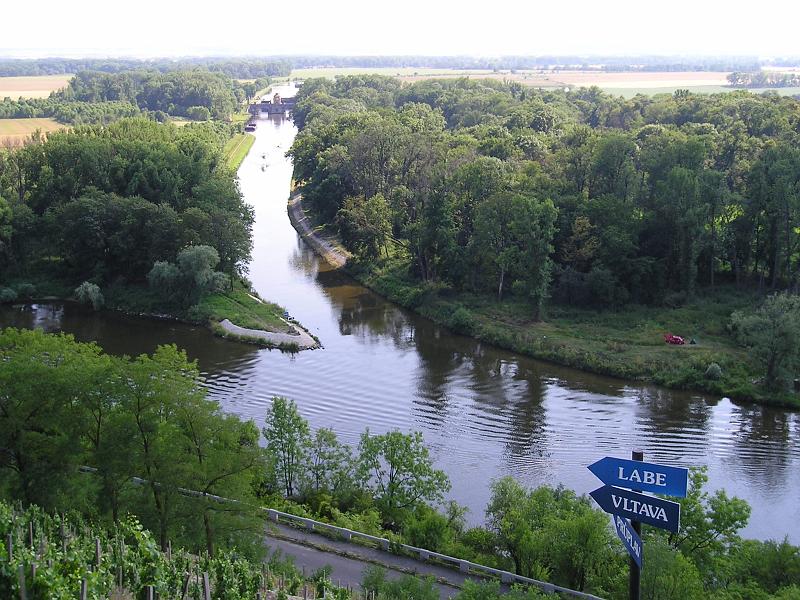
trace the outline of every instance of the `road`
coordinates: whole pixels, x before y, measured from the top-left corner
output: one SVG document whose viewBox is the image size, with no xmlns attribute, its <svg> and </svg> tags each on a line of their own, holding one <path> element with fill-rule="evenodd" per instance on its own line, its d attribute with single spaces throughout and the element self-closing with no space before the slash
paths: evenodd
<svg viewBox="0 0 800 600">
<path fill-rule="evenodd" d="M 281 524 L 269 523 L 267 531 L 266 545 L 272 550 L 280 550 L 283 554 L 294 557 L 296 567 L 301 569 L 305 567 L 308 574 L 329 565 L 332 569 L 331 580 L 340 582 L 342 586 L 360 587 L 364 570 L 372 564 L 378 563 L 387 568 L 387 576 L 394 578 L 400 577 L 404 572 L 422 576 L 433 576 L 437 581 L 436 585 L 441 599 L 446 600 L 456 595 L 464 581 L 469 579 L 481 582 L 481 578 L 465 574 L 453 569 L 416 560 L 409 557 L 395 555 L 378 549 L 331 539 L 325 536 Z"/>
</svg>

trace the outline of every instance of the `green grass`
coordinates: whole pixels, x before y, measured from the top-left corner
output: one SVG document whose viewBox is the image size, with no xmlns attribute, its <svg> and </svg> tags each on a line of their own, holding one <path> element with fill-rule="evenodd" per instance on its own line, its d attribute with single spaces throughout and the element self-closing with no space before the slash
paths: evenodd
<svg viewBox="0 0 800 600">
<path fill-rule="evenodd" d="M 281 317 L 285 310 L 281 306 L 258 299 L 253 292 L 248 292 L 242 285 L 236 285 L 232 291 L 207 295 L 198 303 L 198 312 L 213 321 L 221 321 L 227 318 L 234 324 L 244 328 L 276 332 L 290 332 L 291 330 Z"/>
<path fill-rule="evenodd" d="M 223 150 L 224 159 L 226 164 L 232 171 L 237 171 L 255 141 L 255 137 L 246 133 L 241 133 L 233 136 L 226 144 Z"/>
</svg>

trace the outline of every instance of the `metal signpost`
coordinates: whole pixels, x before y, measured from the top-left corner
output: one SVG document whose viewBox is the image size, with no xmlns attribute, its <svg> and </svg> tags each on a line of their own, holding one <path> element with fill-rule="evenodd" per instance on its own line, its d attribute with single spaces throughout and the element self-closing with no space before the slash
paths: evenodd
<svg viewBox="0 0 800 600">
<path fill-rule="evenodd" d="M 606 457 L 594 463 L 588 467 L 605 485 L 591 492 L 591 496 L 603 510 L 611 514 L 615 531 L 630 555 L 629 598 L 633 600 L 640 600 L 640 581 L 643 558 L 643 543 L 641 539 L 641 522 L 677 533 L 680 526 L 680 504 L 642 493 L 649 492 L 672 496 L 685 497 L 687 492 L 688 469 L 643 462 L 643 452 L 634 449 L 630 460 Z"/>
</svg>

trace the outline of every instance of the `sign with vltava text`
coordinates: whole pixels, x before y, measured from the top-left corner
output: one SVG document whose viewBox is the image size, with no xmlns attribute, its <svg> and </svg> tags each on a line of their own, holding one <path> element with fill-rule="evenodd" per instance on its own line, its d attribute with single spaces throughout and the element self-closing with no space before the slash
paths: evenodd
<svg viewBox="0 0 800 600">
<path fill-rule="evenodd" d="M 678 532 L 680 523 L 680 504 L 643 494 L 607 485 L 590 492 L 590 495 L 604 511 L 619 516 L 674 532 Z"/>
</svg>

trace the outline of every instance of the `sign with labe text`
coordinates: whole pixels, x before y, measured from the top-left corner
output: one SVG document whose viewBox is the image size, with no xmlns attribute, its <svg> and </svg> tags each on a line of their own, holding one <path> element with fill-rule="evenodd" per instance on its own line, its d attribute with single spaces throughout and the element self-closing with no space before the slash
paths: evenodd
<svg viewBox="0 0 800 600">
<path fill-rule="evenodd" d="M 588 466 L 589 470 L 599 478 L 604 484 L 679 497 L 685 497 L 687 492 L 688 476 L 688 469 L 611 457 L 606 457 Z"/>
</svg>

